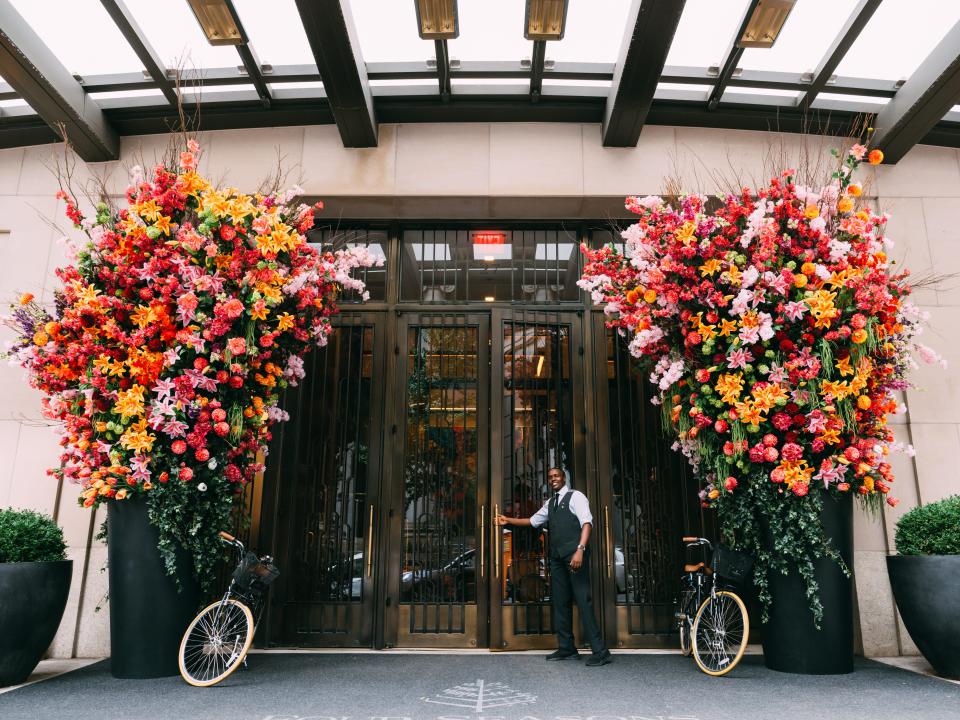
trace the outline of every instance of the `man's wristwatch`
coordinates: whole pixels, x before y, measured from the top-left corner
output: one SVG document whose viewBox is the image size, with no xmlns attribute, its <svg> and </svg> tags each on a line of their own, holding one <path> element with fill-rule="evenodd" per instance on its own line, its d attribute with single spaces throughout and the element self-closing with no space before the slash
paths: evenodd
<svg viewBox="0 0 960 720">
<path fill-rule="evenodd" d="M 586 550 L 586 546 L 581 544 L 578 544 L 577 547 L 578 550 L 584 551 Z"/>
</svg>

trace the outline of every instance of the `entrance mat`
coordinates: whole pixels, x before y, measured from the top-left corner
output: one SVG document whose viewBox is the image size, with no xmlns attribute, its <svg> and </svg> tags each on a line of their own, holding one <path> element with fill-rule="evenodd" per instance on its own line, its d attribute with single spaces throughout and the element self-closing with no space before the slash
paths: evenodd
<svg viewBox="0 0 960 720">
<path fill-rule="evenodd" d="M 0 719 L 11 720 L 66 718 L 73 720 L 194 720 L 643 720 L 884 720 L 960 720 L 960 686 L 859 658 L 854 673 L 843 676 L 807 676 L 777 673 L 764 668 L 761 657 L 748 655 L 728 677 L 716 679 L 701 674 L 691 660 L 677 655 L 616 654 L 612 665 L 590 669 L 581 661 L 545 662 L 543 654 L 315 654 L 290 652 L 251 655 L 248 669 L 240 669 L 223 683 L 210 689 L 191 688 L 178 677 L 155 680 L 116 680 L 111 677 L 107 660 L 0 696 Z"/>
</svg>

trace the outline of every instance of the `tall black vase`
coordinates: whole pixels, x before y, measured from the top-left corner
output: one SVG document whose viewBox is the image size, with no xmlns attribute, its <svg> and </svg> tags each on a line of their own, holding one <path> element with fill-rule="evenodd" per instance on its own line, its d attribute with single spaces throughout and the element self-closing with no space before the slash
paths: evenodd
<svg viewBox="0 0 960 720">
<path fill-rule="evenodd" d="M 818 631 L 809 607 L 802 578 L 796 569 L 785 575 L 773 571 L 770 576 L 770 588 L 772 599 L 769 622 L 763 626 L 763 648 L 765 666 L 776 671 L 805 674 L 842 674 L 853 672 L 853 606 L 852 577 L 846 577 L 836 562 L 822 557 L 815 565 L 815 578 L 819 585 L 823 616 Z M 853 565 L 852 495 L 836 499 L 824 495 L 821 518 L 826 536 L 852 571 Z"/>
<path fill-rule="evenodd" d="M 193 577 L 191 560 L 185 551 L 178 553 L 177 568 L 181 591 L 167 573 L 158 548 L 159 540 L 157 529 L 149 522 L 146 500 L 138 499 L 111 502 L 108 507 L 108 555 L 111 643 L 111 672 L 114 677 L 128 679 L 156 678 L 177 675 L 179 646 L 184 632 L 197 611 L 201 599 L 198 585 Z"/>
</svg>

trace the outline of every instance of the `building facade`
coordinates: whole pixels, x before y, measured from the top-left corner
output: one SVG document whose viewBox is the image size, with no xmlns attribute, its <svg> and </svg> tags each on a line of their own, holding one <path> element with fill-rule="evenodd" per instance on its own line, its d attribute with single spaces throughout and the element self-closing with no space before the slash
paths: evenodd
<svg viewBox="0 0 960 720">
<path fill-rule="evenodd" d="M 327 203 L 311 239 L 321 244 L 362 243 L 384 256 L 385 267 L 366 272 L 372 298 L 363 305 L 346 296 L 330 346 L 312 354 L 307 380 L 284 400 L 293 419 L 277 432 L 265 475 L 250 491 L 251 540 L 277 556 L 283 573 L 261 641 L 278 646 L 534 648 L 553 642 L 541 538 L 492 527 L 494 513 L 530 514 L 542 500 L 546 468 L 566 466 L 574 486 L 589 494 L 596 523 L 591 572 L 607 638 L 612 647 L 652 647 L 668 642 L 673 585 L 681 560 L 680 535 L 711 530 L 711 518 L 700 513 L 695 486 L 660 437 L 658 413 L 646 400 L 646 381 L 575 283 L 580 270 L 579 244 L 616 241 L 616 228 L 630 222 L 622 203 L 624 195 L 657 193 L 676 180 L 685 190 L 711 193 L 762 182 L 782 166 L 801 166 L 827 153 L 832 141 L 818 136 L 661 126 L 645 127 L 637 148 L 603 148 L 598 125 L 565 123 L 381 124 L 378 148 L 345 149 L 335 125 L 201 132 L 201 172 L 246 190 L 255 190 L 280 162 L 308 196 Z M 949 332 L 960 301 L 952 212 L 960 195 L 960 157 L 955 149 L 918 145 L 896 165 L 866 170 L 866 193 L 890 218 L 895 256 L 920 279 L 941 277 L 916 289 L 915 299 L 931 316 L 928 342 L 952 362 L 947 370 L 924 366 L 913 375 L 920 389 L 905 393 L 906 414 L 894 418 L 897 439 L 914 445 L 917 456 L 893 458 L 899 505 L 874 518 L 858 510 L 854 519 L 858 646 L 867 657 L 915 653 L 896 613 L 883 559 L 893 548 L 893 525 L 904 510 L 957 492 L 949 464 L 960 448 L 959 343 Z M 105 515 L 78 508 L 75 487 L 60 486 L 45 473 L 59 455 L 56 435 L 40 418 L 38 393 L 28 387 L 19 368 L 4 365 L 0 373 L 0 506 L 31 507 L 53 514 L 64 528 L 75 571 L 69 604 L 51 653 L 59 657 L 108 655 L 106 548 L 94 538 Z M 58 238 L 69 231 L 51 168 L 64 161 L 60 146 L 0 149 L 0 296 L 29 291 L 49 302 L 64 257 Z M 120 198 L 132 165 L 149 165 L 167 149 L 166 135 L 122 137 L 120 161 L 75 165 L 74 184 L 94 179 Z"/>
</svg>

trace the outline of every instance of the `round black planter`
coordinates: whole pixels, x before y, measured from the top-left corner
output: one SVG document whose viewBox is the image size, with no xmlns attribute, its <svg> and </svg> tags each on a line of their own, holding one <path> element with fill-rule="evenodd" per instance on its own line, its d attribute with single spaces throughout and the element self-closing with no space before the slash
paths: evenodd
<svg viewBox="0 0 960 720">
<path fill-rule="evenodd" d="M 177 656 L 183 634 L 200 605 L 200 591 L 192 575 L 190 559 L 183 552 L 177 560 L 178 576 L 183 590 L 179 592 L 174 581 L 166 572 L 158 547 L 158 532 L 149 522 L 146 502 L 140 499 L 110 502 L 108 509 L 108 549 L 111 651 L 111 674 L 117 678 L 155 678 L 177 675 L 179 671 Z"/>
<path fill-rule="evenodd" d="M 22 683 L 27 679 L 53 640 L 61 621 L 67 600 L 72 576 L 72 560 L 46 562 L 0 563 L 0 687 Z"/>
<path fill-rule="evenodd" d="M 769 622 L 763 626 L 763 648 L 765 666 L 776 671 L 805 674 L 844 674 L 853 671 L 853 612 L 852 579 L 845 576 L 835 561 L 823 558 L 816 563 L 815 574 L 824 611 L 818 631 L 809 608 L 802 578 L 795 569 L 785 576 L 775 572 L 770 576 L 770 589 L 773 598 Z M 827 537 L 852 571 L 853 564 L 852 496 L 836 500 L 825 496 L 821 518 Z"/>
<path fill-rule="evenodd" d="M 887 556 L 888 572 L 895 600 L 905 626 L 914 642 L 939 675 L 960 680 L 960 569 L 960 555 L 926 556 L 897 556 Z"/>
</svg>

